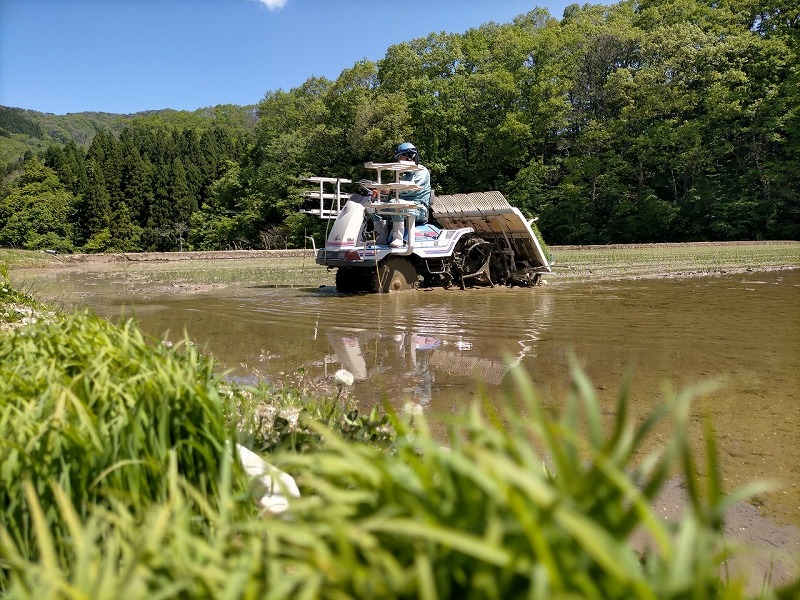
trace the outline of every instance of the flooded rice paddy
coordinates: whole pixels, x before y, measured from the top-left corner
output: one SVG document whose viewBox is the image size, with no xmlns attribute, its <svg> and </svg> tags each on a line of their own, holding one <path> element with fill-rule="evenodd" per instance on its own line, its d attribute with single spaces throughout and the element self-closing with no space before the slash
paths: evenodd
<svg viewBox="0 0 800 600">
<path fill-rule="evenodd" d="M 703 416 L 710 413 L 716 430 L 724 481 L 729 490 L 762 478 L 778 481 L 781 488 L 760 498 L 763 512 L 783 524 L 800 524 L 800 270 L 686 278 L 575 283 L 520 289 L 435 290 L 386 295 L 339 296 L 331 286 L 299 288 L 262 287 L 255 272 L 204 278 L 202 283 L 143 268 L 99 273 L 50 272 L 21 278 L 40 298 L 72 306 L 86 306 L 103 317 L 135 316 L 145 332 L 177 341 L 185 334 L 237 377 L 247 381 L 293 379 L 301 370 L 305 377 L 330 377 L 342 367 L 356 376 L 351 395 L 364 409 L 386 399 L 398 408 L 412 400 L 431 413 L 447 413 L 475 398 L 481 386 L 491 398 L 499 399 L 511 365 L 518 365 L 528 373 L 548 407 L 559 409 L 570 387 L 569 357 L 574 354 L 597 389 L 604 414 L 612 418 L 625 372 L 633 373 L 631 392 L 634 414 L 641 419 L 663 400 L 665 391 L 714 380 L 721 387 L 696 399 L 691 428 L 699 452 Z M 656 432 L 655 443 L 668 432 Z"/>
</svg>

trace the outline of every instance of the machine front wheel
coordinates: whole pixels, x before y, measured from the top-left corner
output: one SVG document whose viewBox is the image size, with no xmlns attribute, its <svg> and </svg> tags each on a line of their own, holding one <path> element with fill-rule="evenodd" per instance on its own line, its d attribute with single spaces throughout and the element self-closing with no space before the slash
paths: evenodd
<svg viewBox="0 0 800 600">
<path fill-rule="evenodd" d="M 366 270 L 362 268 L 352 268 L 342 267 L 337 269 L 335 278 L 336 288 L 337 292 L 344 294 L 353 294 L 361 292 L 366 292 L 370 290 L 369 285 L 370 281 Z"/>
<path fill-rule="evenodd" d="M 408 258 L 395 256 L 390 256 L 383 260 L 378 266 L 372 277 L 372 291 L 379 293 L 387 293 L 407 290 L 416 288 L 418 279 L 418 275 L 414 266 Z"/>
</svg>

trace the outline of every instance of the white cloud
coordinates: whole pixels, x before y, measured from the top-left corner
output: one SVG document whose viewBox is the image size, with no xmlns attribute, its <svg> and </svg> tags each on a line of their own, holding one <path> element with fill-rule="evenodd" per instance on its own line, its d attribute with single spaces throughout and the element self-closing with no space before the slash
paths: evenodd
<svg viewBox="0 0 800 600">
<path fill-rule="evenodd" d="M 286 4 L 288 0 L 255 0 L 264 6 L 271 11 L 278 11 L 283 8 Z"/>
</svg>

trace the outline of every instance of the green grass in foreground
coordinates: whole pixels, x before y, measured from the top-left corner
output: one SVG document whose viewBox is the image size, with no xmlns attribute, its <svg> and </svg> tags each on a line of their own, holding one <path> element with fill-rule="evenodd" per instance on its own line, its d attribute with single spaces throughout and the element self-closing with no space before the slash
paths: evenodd
<svg viewBox="0 0 800 600">
<path fill-rule="evenodd" d="M 482 401 L 448 419 L 446 446 L 432 435 L 424 415 L 388 415 L 362 422 L 328 397 L 310 403 L 294 390 L 237 389 L 215 375 L 210 362 L 188 345 L 176 349 L 144 340 L 133 324 L 115 327 L 85 312 L 32 323 L 0 334 L 0 597 L 33 599 L 272 598 L 744 598 L 746 582 L 724 572 L 724 561 L 740 551 L 725 542 L 720 530 L 728 506 L 760 487 L 723 497 L 717 477 L 713 431 L 707 424 L 707 480 L 696 478 L 693 452 L 685 434 L 693 390 L 669 399 L 643 423 L 634 423 L 623 391 L 611 429 L 606 431 L 592 387 L 577 368 L 564 415 L 553 417 L 542 407 L 525 374 L 517 370 L 499 410 Z M 295 476 L 303 494 L 284 515 L 261 515 L 231 447 L 244 428 L 250 447 L 270 448 L 269 461 Z M 691 503 L 680 523 L 665 522 L 652 510 L 652 501 L 668 477 L 678 472 L 685 478 Z M 264 429 L 256 412 L 264 400 L 303 406 L 294 427 Z M 671 419 L 674 433 L 657 453 L 639 458 L 635 451 L 657 423 Z M 800 584 L 776 591 L 766 581 L 755 597 L 793 599 Z M 637 532 L 649 539 L 649 545 L 633 546 Z"/>
</svg>

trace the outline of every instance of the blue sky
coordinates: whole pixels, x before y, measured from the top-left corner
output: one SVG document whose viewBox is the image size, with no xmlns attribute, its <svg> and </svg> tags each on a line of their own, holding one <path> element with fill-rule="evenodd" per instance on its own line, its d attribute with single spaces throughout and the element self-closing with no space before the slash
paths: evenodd
<svg viewBox="0 0 800 600">
<path fill-rule="evenodd" d="M 58 114 L 87 111 L 127 113 L 166 108 L 190 110 L 227 103 L 243 105 L 258 103 L 267 92 L 296 87 L 313 75 L 333 79 L 360 59 L 380 60 L 390 45 L 439 32 L 460 33 L 488 22 L 506 23 L 538 6 L 560 19 L 568 0 L 553 0 L 0 0 L 0 105 Z"/>
</svg>

